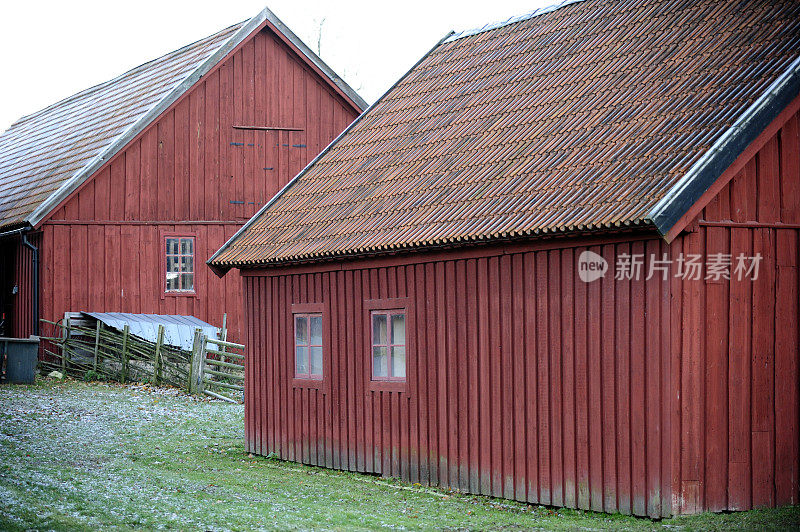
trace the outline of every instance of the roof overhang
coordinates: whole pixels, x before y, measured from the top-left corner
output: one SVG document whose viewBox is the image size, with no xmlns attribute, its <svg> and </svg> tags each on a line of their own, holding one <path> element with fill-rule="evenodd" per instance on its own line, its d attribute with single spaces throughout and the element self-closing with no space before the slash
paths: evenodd
<svg viewBox="0 0 800 532">
<path fill-rule="evenodd" d="M 794 100 L 800 95 L 800 55 L 789 66 L 767 89 L 719 138 L 711 147 L 665 195 L 653 208 L 647 217 L 668 242 L 688 221 L 684 219 L 686 214 L 704 194 L 723 174 L 745 150 L 781 113 Z"/>
<path fill-rule="evenodd" d="M 257 262 L 239 263 L 222 267 L 211 265 L 212 270 L 219 269 L 225 273 L 230 269 L 270 271 L 270 275 L 279 275 L 291 272 L 318 271 L 329 269 L 344 269 L 341 265 L 350 264 L 357 268 L 372 267 L 394 262 L 424 262 L 453 260 L 454 257 L 477 256 L 494 256 L 500 254 L 510 254 L 543 249 L 556 249 L 660 238 L 653 225 L 635 224 L 600 228 L 586 228 L 579 230 L 544 232 L 533 235 L 521 235 L 512 237 L 462 241 L 388 249 L 363 250 L 348 253 L 320 255 L 270 262 Z"/>
<path fill-rule="evenodd" d="M 0 239 L 4 239 L 9 238 L 16 237 L 28 232 L 32 229 L 28 224 L 15 224 L 13 225 L 7 226 L 7 228 L 0 233 Z"/>
</svg>

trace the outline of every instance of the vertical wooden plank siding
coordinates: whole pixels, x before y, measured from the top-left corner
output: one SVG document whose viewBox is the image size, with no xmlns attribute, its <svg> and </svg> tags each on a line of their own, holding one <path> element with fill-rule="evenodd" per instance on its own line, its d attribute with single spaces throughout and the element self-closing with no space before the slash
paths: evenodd
<svg viewBox="0 0 800 532">
<path fill-rule="evenodd" d="M 798 503 L 799 497 L 800 457 L 798 366 L 800 361 L 798 277 L 800 230 L 800 142 L 798 138 L 798 114 L 786 123 L 700 213 L 695 232 L 680 237 L 671 245 L 673 257 L 682 252 L 731 255 L 731 279 L 676 281 L 673 288 L 672 315 L 682 320 L 682 331 L 672 331 L 678 348 L 680 388 L 680 425 L 681 459 L 677 472 L 681 490 L 675 504 L 680 512 L 738 510 Z M 735 276 L 737 256 L 761 256 L 757 280 Z"/>
<path fill-rule="evenodd" d="M 264 420 L 249 427 L 265 445 L 248 449 L 328 467 L 397 476 L 406 480 L 536 503 L 654 516 L 798 503 L 800 467 L 800 391 L 798 387 L 800 295 L 800 201 L 800 146 L 797 115 L 708 204 L 690 230 L 669 244 L 655 238 L 595 239 L 590 247 L 566 241 L 524 251 L 513 247 L 497 252 L 454 251 L 434 256 L 313 265 L 294 270 L 249 270 L 243 276 L 247 309 L 250 346 L 255 368 L 270 368 L 265 384 L 250 385 L 249 417 Z M 403 297 L 417 326 L 409 328 L 408 377 L 405 387 L 385 387 L 370 381 L 368 311 L 372 300 Z M 326 315 L 324 384 L 308 390 L 292 380 L 290 304 L 323 303 Z M 577 276 L 579 255 L 588 249 L 600 255 L 612 266 L 604 279 L 586 283 Z M 643 254 L 642 277 L 614 280 L 614 266 L 622 255 Z M 736 270 L 738 256 L 762 256 L 758 279 L 738 279 Z M 703 268 L 697 280 L 677 277 L 677 261 L 699 254 Z M 719 255 L 731 257 L 730 278 L 707 278 L 706 262 Z M 673 261 L 669 275 L 649 274 L 653 258 Z M 319 452 L 293 452 L 301 442 Z"/>
<path fill-rule="evenodd" d="M 276 368 L 267 386 L 248 382 L 248 430 L 262 433 L 246 439 L 249 452 L 276 452 L 286 459 L 354 471 L 365 471 L 408 480 L 519 499 L 604 511 L 624 511 L 655 515 L 668 515 L 672 508 L 661 506 L 665 453 L 661 453 L 661 404 L 670 393 L 661 383 L 661 359 L 668 356 L 660 337 L 670 330 L 645 320 L 617 328 L 621 313 L 626 321 L 649 312 L 660 320 L 661 303 L 669 281 L 634 279 L 618 289 L 613 278 L 586 284 L 575 274 L 581 247 L 507 255 L 355 269 L 268 275 L 254 270 L 243 275 L 252 367 Z M 407 297 L 417 327 L 406 330 L 416 347 L 408 352 L 408 379 L 405 388 L 385 387 L 370 380 L 368 307 L 371 301 Z M 309 387 L 293 379 L 291 304 L 323 303 L 325 310 L 324 380 L 320 386 Z M 629 335 L 608 334 L 607 328 L 625 333 L 631 326 L 646 342 L 633 357 Z M 630 252 L 628 243 L 594 248 L 613 264 L 619 251 Z M 617 418 L 638 419 L 637 430 L 616 430 Z M 630 471 L 628 449 L 635 449 L 640 462 Z M 628 290 L 639 295 L 624 307 L 616 298 L 627 296 Z M 632 507 L 622 495 L 632 492 L 641 499 Z M 665 244 L 652 239 L 646 249 L 665 250 Z M 332 461 L 321 449 L 332 448 Z M 307 446 L 320 452 L 299 452 Z M 253 441 L 268 442 L 261 449 Z M 250 419 L 265 419 L 259 426 Z M 576 431 L 576 423 L 589 428 Z"/>
<path fill-rule="evenodd" d="M 203 264 L 236 230 L 358 115 L 324 80 L 310 69 L 269 30 L 260 31 L 210 73 L 58 208 L 43 226 L 41 316 L 50 320 L 61 319 L 66 311 L 121 311 L 143 313 L 190 314 L 217 325 L 227 311 L 230 339 L 238 341 L 244 338 L 241 282 L 236 271 L 220 280 Z M 196 238 L 195 277 L 197 297 L 163 295 L 163 235 L 167 233 L 187 234 Z M 28 289 L 17 298 L 15 328 L 16 335 L 27 335 L 31 329 Z M 302 128 L 289 141 L 286 132 L 234 130 L 233 125 Z M 29 251 L 23 249 L 17 258 L 17 276 L 28 279 L 30 267 Z"/>
</svg>

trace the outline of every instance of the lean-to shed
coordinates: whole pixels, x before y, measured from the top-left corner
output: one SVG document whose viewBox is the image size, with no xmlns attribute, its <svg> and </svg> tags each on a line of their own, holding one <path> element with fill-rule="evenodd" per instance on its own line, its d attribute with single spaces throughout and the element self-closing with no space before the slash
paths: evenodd
<svg viewBox="0 0 800 532">
<path fill-rule="evenodd" d="M 111 80 L 85 90 L 20 119 L 0 136 L 0 333 L 24 337 L 37 331 L 38 317 L 54 321 L 73 311 L 175 314 L 196 317 L 219 326 L 227 312 L 230 338 L 241 338 L 241 281 L 236 278 L 221 280 L 210 274 L 202 264 L 238 227 L 297 173 L 366 107 L 362 99 L 267 8 L 253 18 L 139 66 Z"/>
<path fill-rule="evenodd" d="M 234 267 L 243 273 L 247 330 L 246 443 L 248 451 L 334 468 L 363 471 L 541 504 L 654 516 L 798 504 L 798 319 L 798 257 L 800 253 L 800 4 L 794 1 L 572 1 L 498 24 L 444 38 L 212 257 L 208 264 L 221 274 Z"/>
</svg>

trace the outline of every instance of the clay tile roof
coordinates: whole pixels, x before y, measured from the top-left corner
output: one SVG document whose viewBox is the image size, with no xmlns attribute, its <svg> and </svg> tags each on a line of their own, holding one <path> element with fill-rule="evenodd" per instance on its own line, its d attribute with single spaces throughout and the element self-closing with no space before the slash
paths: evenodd
<svg viewBox="0 0 800 532">
<path fill-rule="evenodd" d="M 691 188 L 685 180 L 709 165 L 708 152 L 728 154 L 718 142 L 742 141 L 733 125 L 744 113 L 766 107 L 763 95 L 797 73 L 800 44 L 800 3 L 793 1 L 648 0 L 614 1 L 587 0 L 570 2 L 523 17 L 444 39 L 267 205 L 208 262 L 219 272 L 235 266 L 305 261 L 481 241 L 642 224 L 663 230 L 688 196 L 676 196 L 678 188 Z"/>
</svg>

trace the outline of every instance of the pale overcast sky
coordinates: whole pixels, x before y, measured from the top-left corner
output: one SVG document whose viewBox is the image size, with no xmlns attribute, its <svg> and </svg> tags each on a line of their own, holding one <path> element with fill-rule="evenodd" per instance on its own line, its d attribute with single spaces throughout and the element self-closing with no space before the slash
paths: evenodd
<svg viewBox="0 0 800 532">
<path fill-rule="evenodd" d="M 83 89 L 112 78 L 136 66 L 256 14 L 266 5 L 316 52 L 318 28 L 322 24 L 321 57 L 371 104 L 401 75 L 450 30 L 462 31 L 530 12 L 539 7 L 551 4 L 554 0 L 496 0 L 489 2 L 437 1 L 375 2 L 308 0 L 246 0 L 210 1 L 136 0 L 131 2 L 105 1 L 27 1 L 4 2 L 0 12 L 0 46 L 3 68 L 0 83 L 0 132 L 16 120 Z"/>
</svg>

